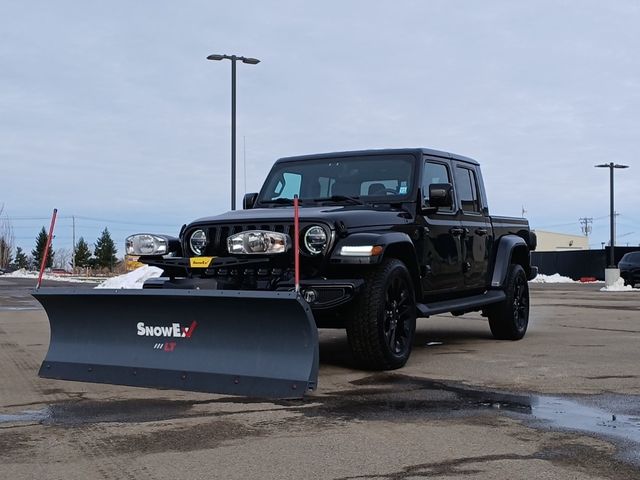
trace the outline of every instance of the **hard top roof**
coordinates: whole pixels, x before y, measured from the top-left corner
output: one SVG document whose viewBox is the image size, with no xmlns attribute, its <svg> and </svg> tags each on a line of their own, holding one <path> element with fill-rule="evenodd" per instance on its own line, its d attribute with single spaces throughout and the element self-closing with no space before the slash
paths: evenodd
<svg viewBox="0 0 640 480">
<path fill-rule="evenodd" d="M 374 155 L 403 154 L 421 154 L 449 159 L 461 161 L 476 165 L 480 164 L 471 158 L 448 152 L 425 148 L 395 148 L 391 149 L 378 149 L 332 152 L 285 157 L 278 159 L 276 163 L 295 161 L 329 158 Z"/>
</svg>

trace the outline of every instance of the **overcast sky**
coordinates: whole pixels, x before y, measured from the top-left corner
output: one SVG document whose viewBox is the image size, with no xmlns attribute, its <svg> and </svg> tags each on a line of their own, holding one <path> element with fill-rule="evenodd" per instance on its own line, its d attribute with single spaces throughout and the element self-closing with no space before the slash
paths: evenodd
<svg viewBox="0 0 640 480">
<path fill-rule="evenodd" d="M 616 175 L 617 244 L 640 245 L 640 61 L 640 1 L 428 1 L 218 2 L 213 1 L 3 2 L 0 34 L 0 202 L 13 223 L 18 245 L 31 251 L 36 234 L 56 206 L 60 215 L 54 248 L 71 245 L 71 216 L 76 216 L 76 231 L 92 244 L 106 225 L 112 232 L 122 254 L 125 235 L 144 230 L 176 234 L 182 223 L 229 209 L 230 141 L 230 63 L 205 61 L 208 53 L 232 53 L 260 58 L 259 66 L 238 64 L 238 199 L 244 194 L 243 141 L 246 137 L 246 191 L 258 190 L 273 161 L 280 156 L 341 150 L 395 147 L 431 147 L 471 156 L 482 163 L 492 214 L 520 216 L 523 206 L 533 228 L 580 234 L 579 217 L 594 217 L 591 245 L 608 240 L 608 172 L 593 165 L 613 161 L 632 166 Z"/>
</svg>

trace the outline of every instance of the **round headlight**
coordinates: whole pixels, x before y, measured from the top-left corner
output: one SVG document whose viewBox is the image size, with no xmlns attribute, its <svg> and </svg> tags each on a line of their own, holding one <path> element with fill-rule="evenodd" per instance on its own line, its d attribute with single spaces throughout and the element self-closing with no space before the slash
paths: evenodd
<svg viewBox="0 0 640 480">
<path fill-rule="evenodd" d="M 191 236 L 189 240 L 189 244 L 192 251 L 197 255 L 202 255 L 203 252 L 207 243 L 207 238 L 205 232 L 202 230 L 196 230 Z"/>
<path fill-rule="evenodd" d="M 316 255 L 322 252 L 327 243 L 327 235 L 325 231 L 322 227 L 316 225 L 308 228 L 304 236 L 304 244 L 309 253 Z"/>
<path fill-rule="evenodd" d="M 126 238 L 126 253 L 129 255 L 163 255 L 168 253 L 168 243 L 167 239 L 161 236 L 150 234 L 135 234 Z"/>
</svg>

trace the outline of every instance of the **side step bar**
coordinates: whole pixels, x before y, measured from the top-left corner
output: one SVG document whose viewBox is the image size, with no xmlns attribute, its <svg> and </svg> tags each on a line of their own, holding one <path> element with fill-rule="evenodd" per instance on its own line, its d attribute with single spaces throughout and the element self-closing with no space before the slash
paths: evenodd
<svg viewBox="0 0 640 480">
<path fill-rule="evenodd" d="M 459 311 L 472 310 L 483 306 L 500 302 L 507 298 L 503 290 L 488 290 L 483 294 L 457 299 L 434 302 L 427 305 L 420 303 L 416 305 L 419 317 L 428 317 L 433 315 L 455 311 Z"/>
</svg>

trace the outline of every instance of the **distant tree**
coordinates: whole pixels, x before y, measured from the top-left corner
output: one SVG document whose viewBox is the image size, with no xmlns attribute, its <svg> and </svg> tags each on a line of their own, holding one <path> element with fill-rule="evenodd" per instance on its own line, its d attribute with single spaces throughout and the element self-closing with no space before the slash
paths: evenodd
<svg viewBox="0 0 640 480">
<path fill-rule="evenodd" d="M 36 242 L 35 249 L 31 251 L 35 268 L 39 269 L 43 258 L 46 246 L 48 235 L 45 230 L 44 225 L 36 238 Z M 52 267 L 54 254 L 51 244 L 49 248 L 45 267 Z"/>
<path fill-rule="evenodd" d="M 7 267 L 12 263 L 12 252 L 11 245 L 7 243 L 6 239 L 0 236 L 0 268 Z"/>
<path fill-rule="evenodd" d="M 88 245 L 82 236 L 80 237 L 76 245 L 74 255 L 75 263 L 76 267 L 86 267 L 90 265 L 91 253 Z"/>
<path fill-rule="evenodd" d="M 29 266 L 29 260 L 26 255 L 20 246 L 16 247 L 15 260 L 14 262 L 17 268 L 22 268 L 27 269 Z"/>
<path fill-rule="evenodd" d="M 0 204 L 0 267 L 8 267 L 11 262 L 11 254 L 14 244 L 14 237 L 12 224 L 8 218 L 3 216 L 4 204 Z"/>
<path fill-rule="evenodd" d="M 117 250 L 106 226 L 101 235 L 96 242 L 94 251 L 97 267 L 113 269 L 117 262 L 116 256 Z"/>
<path fill-rule="evenodd" d="M 54 268 L 67 270 L 71 266 L 71 262 L 72 254 L 71 249 L 67 248 L 60 248 L 55 250 L 55 259 L 53 263 Z"/>
</svg>

